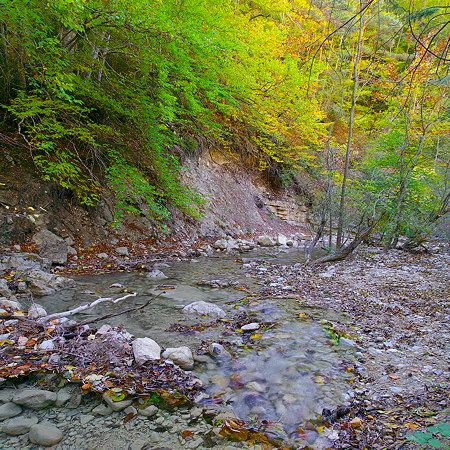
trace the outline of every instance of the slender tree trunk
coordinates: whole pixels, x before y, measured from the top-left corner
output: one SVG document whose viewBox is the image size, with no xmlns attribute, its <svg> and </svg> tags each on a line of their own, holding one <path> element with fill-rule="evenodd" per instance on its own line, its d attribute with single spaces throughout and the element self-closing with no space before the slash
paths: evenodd
<svg viewBox="0 0 450 450">
<path fill-rule="evenodd" d="M 357 92 L 359 85 L 359 66 L 361 58 L 361 52 L 363 32 L 363 14 L 361 13 L 359 20 L 359 27 L 355 58 L 353 68 L 353 85 L 351 99 L 351 104 L 349 122 L 349 126 L 345 157 L 345 162 L 340 197 L 337 231 L 336 246 L 337 250 L 341 248 L 343 240 L 344 216 L 347 182 L 349 169 L 351 148 L 353 140 L 354 119 L 356 106 Z M 360 9 L 362 9 L 362 3 L 360 0 Z"/>
</svg>

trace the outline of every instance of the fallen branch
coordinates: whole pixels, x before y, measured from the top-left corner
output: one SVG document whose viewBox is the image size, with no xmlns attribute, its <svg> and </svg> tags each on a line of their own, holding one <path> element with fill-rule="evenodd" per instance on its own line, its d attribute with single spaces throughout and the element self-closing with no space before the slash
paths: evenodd
<svg viewBox="0 0 450 450">
<path fill-rule="evenodd" d="M 125 296 L 116 299 L 110 298 L 99 298 L 96 300 L 89 303 L 70 310 L 58 313 L 51 314 L 46 316 L 39 319 L 38 320 L 39 323 L 45 323 L 55 319 L 58 319 L 74 315 L 78 313 L 94 307 L 101 303 L 106 302 L 117 303 L 130 297 L 134 297 L 138 294 L 135 291 L 134 293 L 125 295 Z"/>
<path fill-rule="evenodd" d="M 111 313 L 100 317 L 87 320 L 83 322 L 74 324 L 67 327 L 65 328 L 69 328 L 73 327 L 86 325 L 113 317 L 128 313 L 129 312 L 136 311 L 142 309 L 146 307 L 153 301 L 160 296 L 163 292 L 162 292 L 158 294 L 158 295 L 151 298 L 144 304 L 136 307 L 127 309 L 119 312 L 117 313 Z"/>
</svg>

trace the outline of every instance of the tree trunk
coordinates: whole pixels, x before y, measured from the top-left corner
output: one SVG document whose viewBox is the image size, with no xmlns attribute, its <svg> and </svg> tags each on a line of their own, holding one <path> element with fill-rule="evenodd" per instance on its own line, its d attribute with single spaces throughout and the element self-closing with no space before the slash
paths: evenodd
<svg viewBox="0 0 450 450">
<path fill-rule="evenodd" d="M 361 13 L 359 17 L 359 28 L 356 52 L 353 68 L 353 84 L 351 100 L 351 104 L 349 122 L 349 128 L 346 148 L 344 169 L 341 189 L 338 219 L 336 245 L 337 250 L 342 246 L 344 222 L 344 211 L 346 196 L 346 191 L 350 160 L 350 156 L 353 137 L 354 118 L 356 106 L 357 94 L 357 90 L 359 86 L 359 66 L 361 58 L 361 53 L 363 30 L 363 13 Z M 360 9 L 362 9 L 362 3 L 360 0 Z"/>
</svg>

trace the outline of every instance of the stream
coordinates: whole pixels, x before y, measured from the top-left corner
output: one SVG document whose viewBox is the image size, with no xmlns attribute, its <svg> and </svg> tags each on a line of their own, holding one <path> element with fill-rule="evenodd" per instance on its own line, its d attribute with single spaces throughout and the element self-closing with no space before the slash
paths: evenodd
<svg viewBox="0 0 450 450">
<path fill-rule="evenodd" d="M 265 260 L 285 265 L 293 265 L 303 260 L 300 250 L 292 250 L 282 253 L 255 251 L 238 258 L 231 256 L 212 257 L 157 265 L 168 278 L 164 279 L 149 278 L 145 273 L 117 273 L 77 277 L 77 288 L 59 292 L 39 299 L 39 303 L 50 313 L 70 309 L 99 297 L 118 297 L 125 292 L 137 291 L 138 296 L 118 304 L 104 303 L 73 318 L 81 321 L 141 304 L 156 294 L 157 298 L 144 309 L 110 319 L 105 322 L 112 326 L 125 325 L 127 331 L 137 337 L 151 337 L 163 347 L 189 346 L 194 353 L 205 342 L 226 342 L 231 344 L 231 350 L 214 357 L 207 353 L 197 355 L 193 373 L 203 382 L 207 395 L 199 398 L 197 409 L 212 406 L 222 412 L 223 417 L 234 417 L 249 421 L 266 421 L 274 423 L 285 441 L 294 442 L 299 439 L 315 448 L 321 448 L 320 439 L 325 439 L 312 427 L 303 425 L 316 421 L 324 408 L 331 409 L 350 401 L 349 390 L 353 375 L 344 369 L 342 361 L 355 359 L 353 346 L 333 344 L 318 320 L 304 320 L 306 308 L 287 289 L 285 298 L 251 299 L 251 293 L 259 293 L 258 279 L 249 274 L 248 267 L 256 268 L 263 276 Z M 153 442 L 171 448 L 208 448 L 204 440 L 195 437 L 204 432 L 200 428 L 193 440 L 185 441 L 180 438 L 181 430 L 188 428 L 192 418 L 185 411 L 175 420 L 169 419 L 173 426 L 151 427 L 141 419 L 119 436 L 121 440 L 129 433 L 128 448 L 152 448 L 139 444 Z M 201 319 L 189 319 L 181 312 L 184 305 L 201 300 L 214 303 L 225 310 L 230 321 L 244 314 L 249 315 L 253 322 L 261 324 L 259 330 L 231 332 L 224 320 L 223 326 L 205 327 Z M 110 449 L 115 447 L 110 443 L 113 417 L 91 417 L 88 426 L 72 435 L 64 446 L 64 441 L 57 447 L 63 449 L 76 448 L 80 434 L 87 433 L 84 448 Z M 333 320 L 333 313 L 328 310 L 306 311 L 315 318 Z M 215 288 L 207 284 L 216 279 L 229 287 Z M 81 405 L 80 414 L 88 414 L 93 405 Z M 50 419 L 57 419 L 57 414 L 49 409 Z M 230 444 L 226 448 L 240 447 L 242 443 Z M 124 422 L 117 412 L 117 424 Z M 189 333 L 179 331 L 190 329 Z"/>
</svg>

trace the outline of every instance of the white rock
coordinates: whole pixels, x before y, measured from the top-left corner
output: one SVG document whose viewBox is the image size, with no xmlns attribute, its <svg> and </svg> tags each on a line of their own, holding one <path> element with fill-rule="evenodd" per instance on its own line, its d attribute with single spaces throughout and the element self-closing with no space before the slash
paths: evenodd
<svg viewBox="0 0 450 450">
<path fill-rule="evenodd" d="M 135 359 L 138 364 L 142 364 L 150 360 L 156 360 L 160 359 L 161 355 L 161 348 L 153 339 L 147 338 L 137 338 L 132 342 L 132 346 Z"/>
<path fill-rule="evenodd" d="M 278 234 L 276 238 L 276 245 L 285 246 L 287 245 L 287 237 L 282 234 Z"/>
<path fill-rule="evenodd" d="M 250 323 L 241 327 L 242 330 L 245 331 L 251 331 L 258 330 L 260 328 L 260 324 L 258 323 Z"/>
<path fill-rule="evenodd" d="M 216 305 L 212 303 L 202 301 L 198 301 L 186 305 L 183 309 L 183 313 L 189 316 L 206 316 L 212 318 L 222 318 L 226 317 L 226 313 L 222 309 Z"/>
<path fill-rule="evenodd" d="M 175 364 L 179 366 L 180 368 L 188 370 L 192 369 L 194 365 L 194 361 L 192 352 L 190 348 L 186 346 L 174 348 L 168 348 L 162 353 L 163 358 L 172 360 Z"/>
<path fill-rule="evenodd" d="M 49 340 L 45 340 L 39 345 L 39 349 L 41 350 L 48 351 L 54 350 L 55 346 L 54 341 L 50 339 Z"/>
<path fill-rule="evenodd" d="M 45 309 L 40 305 L 35 303 L 29 308 L 28 313 L 28 317 L 35 319 L 42 317 L 44 317 L 48 315 Z"/>
</svg>

